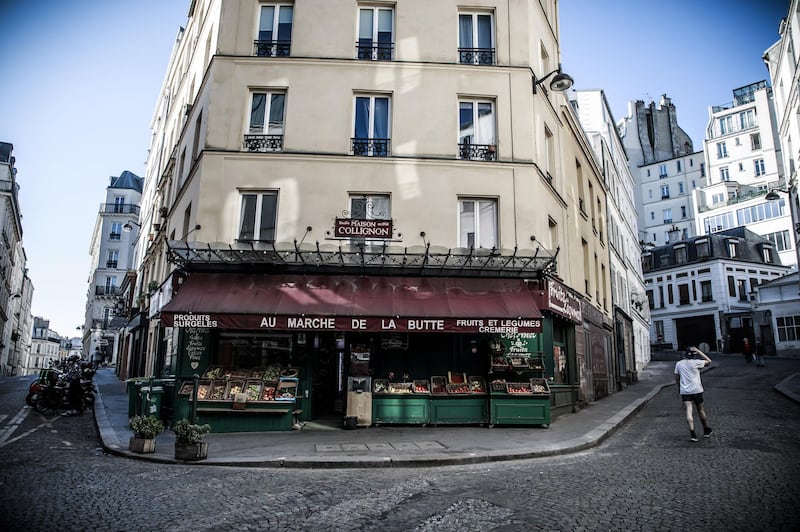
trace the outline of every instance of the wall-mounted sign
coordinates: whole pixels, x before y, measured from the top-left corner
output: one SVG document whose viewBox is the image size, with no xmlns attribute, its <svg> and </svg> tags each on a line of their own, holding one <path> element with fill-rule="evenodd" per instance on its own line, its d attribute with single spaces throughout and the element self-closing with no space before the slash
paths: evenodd
<svg viewBox="0 0 800 532">
<path fill-rule="evenodd" d="M 392 220 L 376 219 L 370 219 L 336 218 L 334 232 L 336 238 L 362 238 L 385 239 L 390 239 L 392 235 Z"/>
</svg>

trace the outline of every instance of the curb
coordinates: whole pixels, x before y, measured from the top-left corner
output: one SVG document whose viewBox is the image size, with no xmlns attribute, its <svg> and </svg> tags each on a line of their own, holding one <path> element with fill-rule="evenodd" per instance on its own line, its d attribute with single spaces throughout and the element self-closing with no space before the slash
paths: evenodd
<svg viewBox="0 0 800 532">
<path fill-rule="evenodd" d="M 773 389 L 797 403 L 800 403 L 800 396 L 792 390 L 800 389 L 800 373 L 795 373 L 774 386 Z M 792 387 L 790 383 L 797 378 L 798 384 Z"/>
</svg>

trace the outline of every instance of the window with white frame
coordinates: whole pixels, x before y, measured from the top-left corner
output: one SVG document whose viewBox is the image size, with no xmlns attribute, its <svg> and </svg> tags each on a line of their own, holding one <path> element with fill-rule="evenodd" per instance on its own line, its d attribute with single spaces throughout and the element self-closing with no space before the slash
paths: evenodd
<svg viewBox="0 0 800 532">
<path fill-rule="evenodd" d="M 124 225 L 120 222 L 112 222 L 109 237 L 110 240 L 121 240 L 122 227 Z"/>
<path fill-rule="evenodd" d="M 728 157 L 728 153 L 727 149 L 726 144 L 725 142 L 719 142 L 716 144 L 717 150 L 717 157 L 721 159 L 722 158 L 726 158 Z"/>
<path fill-rule="evenodd" d="M 800 340 L 800 314 L 795 315 L 779 316 L 776 318 L 776 322 L 778 337 L 779 342 L 792 342 Z"/>
<path fill-rule="evenodd" d="M 667 177 L 668 176 L 667 169 L 667 165 L 665 164 L 660 164 L 659 167 L 659 178 L 662 179 Z"/>
<path fill-rule="evenodd" d="M 747 129 L 755 126 L 755 115 L 753 109 L 749 109 L 739 113 L 740 129 Z"/>
<path fill-rule="evenodd" d="M 349 217 L 352 219 L 365 220 L 391 220 L 391 202 L 389 194 L 351 194 L 349 200 L 350 206 Z M 369 244 L 382 244 L 384 240 L 368 240 L 361 238 L 352 238 L 351 243 L 355 244 L 360 243 Z"/>
<path fill-rule="evenodd" d="M 727 246 L 729 257 L 734 258 L 738 256 L 738 242 L 735 240 L 728 240 L 727 242 Z"/>
<path fill-rule="evenodd" d="M 709 242 L 706 238 L 702 240 L 697 240 L 695 243 L 695 250 L 697 258 L 705 257 L 709 257 Z"/>
<path fill-rule="evenodd" d="M 720 168 L 720 180 L 724 182 L 729 181 L 730 178 L 729 173 L 729 168 L 726 166 Z"/>
<path fill-rule="evenodd" d="M 119 250 L 107 250 L 107 259 L 106 266 L 107 268 L 116 269 L 118 266 L 119 254 Z"/>
<path fill-rule="evenodd" d="M 754 133 L 750 135 L 751 147 L 752 150 L 760 150 L 761 148 L 760 134 L 758 133 Z"/>
<path fill-rule="evenodd" d="M 679 194 L 683 194 L 685 193 L 685 189 L 684 184 L 682 181 L 678 183 L 679 193 Z"/>
<path fill-rule="evenodd" d="M 763 235 L 767 238 L 774 244 L 778 252 L 780 252 L 792 249 L 792 242 L 789 236 L 789 230 L 780 231 Z"/>
<path fill-rule="evenodd" d="M 247 151 L 264 152 L 273 152 L 282 151 L 283 145 L 286 94 L 282 92 L 258 91 L 252 93 L 248 132 L 245 136 L 244 144 Z"/>
<path fill-rule="evenodd" d="M 239 221 L 238 241 L 253 242 L 251 241 L 274 242 L 277 217 L 277 203 L 278 195 L 277 191 L 244 191 L 240 193 L 241 203 Z"/>
<path fill-rule="evenodd" d="M 662 211 L 663 223 L 672 223 L 672 216 L 671 209 L 663 209 Z"/>
<path fill-rule="evenodd" d="M 459 158 L 475 160 L 494 160 L 496 156 L 495 123 L 494 103 L 486 100 L 459 100 L 459 134 L 458 138 L 459 150 Z"/>
<path fill-rule="evenodd" d="M 265 57 L 284 57 L 290 55 L 293 18 L 293 5 L 277 3 L 275 4 L 265 4 L 260 6 L 258 38 L 255 42 L 255 55 Z"/>
<path fill-rule="evenodd" d="M 105 278 L 105 286 L 104 284 L 105 295 L 115 295 L 117 291 L 116 286 L 117 281 L 116 278 L 117 277 L 109 276 Z"/>
<path fill-rule="evenodd" d="M 660 187 L 661 191 L 661 199 L 667 199 L 670 197 L 669 186 L 670 185 L 663 185 Z"/>
<path fill-rule="evenodd" d="M 363 60 L 379 60 L 388 61 L 393 59 L 394 35 L 394 10 L 390 7 L 365 7 L 359 7 L 359 30 L 357 46 L 357 58 Z"/>
<path fill-rule="evenodd" d="M 733 131 L 733 120 L 731 115 L 727 115 L 719 118 L 719 132 L 723 135 L 729 133 Z"/>
<path fill-rule="evenodd" d="M 459 26 L 458 31 L 459 40 L 458 44 L 459 64 L 479 64 L 490 65 L 495 63 L 493 14 L 485 12 L 460 12 L 458 19 Z"/>
<path fill-rule="evenodd" d="M 374 156 L 385 157 L 390 155 L 390 100 L 389 96 L 373 95 L 356 95 L 355 100 L 354 124 L 352 146 L 353 154 L 357 156 Z"/>
<path fill-rule="evenodd" d="M 498 210 L 497 201 L 493 199 L 473 198 L 460 198 L 459 203 L 459 246 L 469 248 L 498 248 Z"/>
<path fill-rule="evenodd" d="M 754 159 L 754 164 L 755 176 L 761 176 L 765 174 L 765 166 L 764 159 L 756 159 L 755 161 Z"/>
</svg>

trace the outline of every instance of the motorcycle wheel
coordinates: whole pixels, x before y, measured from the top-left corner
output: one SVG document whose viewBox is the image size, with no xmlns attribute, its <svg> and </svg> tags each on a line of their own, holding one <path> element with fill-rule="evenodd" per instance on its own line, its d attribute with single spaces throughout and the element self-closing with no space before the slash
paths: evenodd
<svg viewBox="0 0 800 532">
<path fill-rule="evenodd" d="M 35 400 L 33 407 L 37 413 L 45 413 L 52 408 L 51 403 L 45 395 L 39 395 Z"/>
<path fill-rule="evenodd" d="M 84 400 L 84 404 L 88 407 L 92 407 L 94 405 L 96 398 L 94 394 L 95 393 L 87 393 L 89 394 L 85 394 L 83 400 Z"/>
<path fill-rule="evenodd" d="M 29 392 L 26 397 L 25 401 L 27 405 L 33 407 L 35 404 L 36 399 L 38 396 L 38 394 L 34 392 Z"/>
</svg>

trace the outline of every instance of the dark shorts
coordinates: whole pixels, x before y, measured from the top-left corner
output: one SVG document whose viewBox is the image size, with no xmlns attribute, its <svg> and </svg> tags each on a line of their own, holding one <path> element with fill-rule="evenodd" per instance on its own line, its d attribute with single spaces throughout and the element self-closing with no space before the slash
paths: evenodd
<svg viewBox="0 0 800 532">
<path fill-rule="evenodd" d="M 703 393 L 696 394 L 689 394 L 687 395 L 681 394 L 682 401 L 686 402 L 690 401 L 698 405 L 703 403 Z"/>
</svg>

